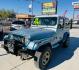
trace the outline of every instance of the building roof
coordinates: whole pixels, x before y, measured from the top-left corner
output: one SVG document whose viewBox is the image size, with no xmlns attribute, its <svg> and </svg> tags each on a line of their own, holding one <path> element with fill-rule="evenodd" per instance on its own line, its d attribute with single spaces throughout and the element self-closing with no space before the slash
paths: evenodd
<svg viewBox="0 0 79 70">
<path fill-rule="evenodd" d="M 17 13 L 16 18 L 18 18 L 21 19 L 19 18 L 23 19 L 32 18 L 33 16 L 34 15 L 24 14 L 18 14 Z"/>
<path fill-rule="evenodd" d="M 41 15 L 39 16 L 34 16 L 37 17 L 60 17 L 57 15 Z"/>
</svg>

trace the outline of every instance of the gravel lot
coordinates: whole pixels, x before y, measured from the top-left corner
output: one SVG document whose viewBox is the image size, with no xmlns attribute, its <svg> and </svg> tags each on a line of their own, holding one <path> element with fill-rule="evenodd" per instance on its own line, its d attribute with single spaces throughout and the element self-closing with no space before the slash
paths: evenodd
<svg viewBox="0 0 79 70">
<path fill-rule="evenodd" d="M 71 33 L 70 38 L 70 43 L 69 48 L 64 49 L 66 48 L 56 48 L 53 50 L 53 54 L 55 55 L 53 55 L 51 63 L 49 65 L 47 70 L 79 70 L 79 29 L 73 29 L 69 32 Z M 29 60 L 25 60 L 25 61 L 20 60 L 20 57 L 19 56 L 17 57 L 13 55 L 9 54 L 8 55 L 4 49 L 0 47 L 0 70 L 39 70 L 39 69 L 35 67 L 33 59 Z M 1 45 L 3 43 L 1 42 L 0 42 Z"/>
</svg>

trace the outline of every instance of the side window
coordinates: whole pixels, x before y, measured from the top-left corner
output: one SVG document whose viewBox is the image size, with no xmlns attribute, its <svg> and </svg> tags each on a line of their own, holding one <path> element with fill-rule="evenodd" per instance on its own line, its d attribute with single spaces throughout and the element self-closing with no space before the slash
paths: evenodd
<svg viewBox="0 0 79 70">
<path fill-rule="evenodd" d="M 69 28 L 70 24 L 69 19 L 65 18 L 64 21 L 64 28 Z"/>
<path fill-rule="evenodd" d="M 59 29 L 63 28 L 64 19 L 63 18 L 59 18 L 59 22 L 58 27 Z"/>
<path fill-rule="evenodd" d="M 64 22 L 62 18 L 59 19 L 59 24 L 63 25 L 63 21 Z"/>
</svg>

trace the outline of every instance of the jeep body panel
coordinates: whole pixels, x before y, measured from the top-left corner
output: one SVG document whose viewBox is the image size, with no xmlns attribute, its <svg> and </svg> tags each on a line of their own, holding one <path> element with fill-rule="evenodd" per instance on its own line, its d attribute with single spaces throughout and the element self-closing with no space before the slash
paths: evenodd
<svg viewBox="0 0 79 70">
<path fill-rule="evenodd" d="M 48 43 L 50 43 L 52 47 L 53 48 L 58 47 L 58 43 L 62 41 L 60 40 L 64 40 L 63 39 L 64 34 L 69 33 L 69 28 L 65 26 L 68 24 L 65 25 L 65 21 L 64 23 L 65 18 L 63 17 L 61 17 L 57 15 L 52 15 L 54 16 L 37 16 L 34 18 L 43 18 L 41 19 L 45 18 L 49 18 L 53 17 L 57 18 L 56 22 L 57 21 L 56 25 L 52 26 L 53 25 L 33 25 L 29 28 L 27 29 L 23 28 L 18 30 L 12 31 L 8 34 L 13 35 L 17 35 L 18 37 L 15 38 L 17 38 L 20 36 L 21 36 L 25 37 L 25 41 L 23 46 L 21 47 L 24 49 L 36 50 L 34 51 L 38 50 L 39 47 Z M 60 28 L 57 26 L 61 25 L 61 27 Z"/>
<path fill-rule="evenodd" d="M 41 29 L 41 28 L 29 28 L 29 29 L 23 28 L 24 29 L 16 30 L 16 31 L 12 31 L 12 32 L 10 32 L 10 34 L 15 34 L 15 35 L 25 36 L 26 38 L 32 39 L 32 37 L 34 37 L 34 36 L 37 37 L 38 36 L 38 38 L 40 39 L 39 37 L 41 35 L 41 37 L 43 38 L 42 35 L 45 35 L 46 37 L 48 36 L 48 37 L 51 37 L 56 32 L 51 30 L 53 30 Z M 46 36 L 47 35 L 47 36 Z M 34 39 L 33 40 L 34 40 Z"/>
<path fill-rule="evenodd" d="M 34 45 L 39 43 L 39 45 L 41 45 L 45 43 L 49 43 L 47 42 L 51 43 L 52 42 L 48 39 L 52 39 L 52 36 L 53 38 L 56 34 L 56 32 L 51 30 L 44 29 L 38 28 L 37 28 L 23 29 L 25 28 L 18 30 L 10 32 L 9 34 L 12 35 L 23 36 L 31 42 L 27 42 L 26 40 L 24 47 L 32 50 L 35 50 L 40 47 L 37 45 L 38 46 L 34 48 Z M 26 44 L 29 43 L 29 45 Z"/>
</svg>

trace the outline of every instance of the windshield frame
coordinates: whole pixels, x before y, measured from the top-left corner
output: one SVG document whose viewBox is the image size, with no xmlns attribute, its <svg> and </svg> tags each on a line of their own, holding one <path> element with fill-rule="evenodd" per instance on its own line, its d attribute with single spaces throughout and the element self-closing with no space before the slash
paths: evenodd
<svg viewBox="0 0 79 70">
<path fill-rule="evenodd" d="M 46 20 L 47 21 L 46 19 L 48 19 L 50 24 L 47 23 L 46 25 L 45 23 L 43 24 L 43 23 L 37 24 L 39 26 L 40 25 L 40 26 L 56 26 L 58 22 L 58 17 L 35 17 L 35 18 L 33 18 L 33 22 L 32 25 L 37 25 L 34 22 L 36 18 L 38 18 L 39 19 L 39 23 L 42 20 L 42 21 L 45 21 Z M 52 20 L 54 18 L 55 19 L 55 22 Z M 52 22 L 54 22 L 54 24 L 51 24 Z M 50 20 L 51 20 L 51 23 Z M 45 20 L 44 19 L 45 19 Z"/>
</svg>

